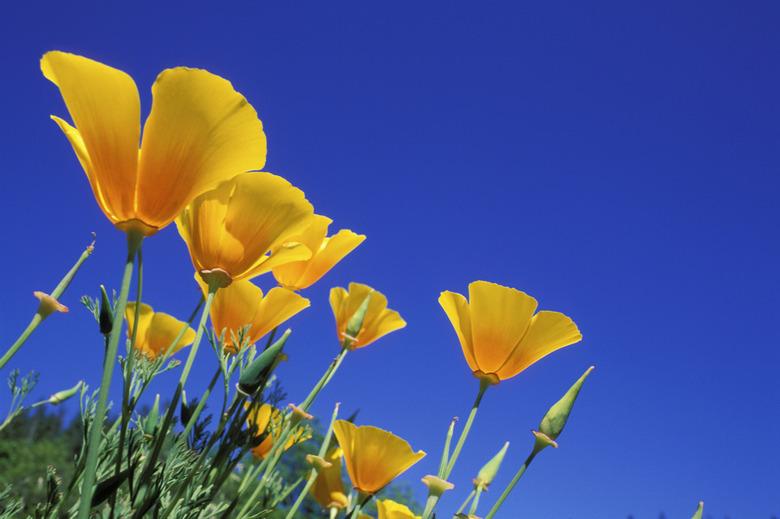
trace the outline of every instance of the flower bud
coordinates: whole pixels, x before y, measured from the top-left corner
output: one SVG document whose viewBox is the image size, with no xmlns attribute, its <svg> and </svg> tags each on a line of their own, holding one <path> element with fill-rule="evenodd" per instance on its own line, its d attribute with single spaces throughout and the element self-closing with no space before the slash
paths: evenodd
<svg viewBox="0 0 780 519">
<path fill-rule="evenodd" d="M 586 378 L 595 367 L 591 366 L 586 371 L 571 387 L 560 400 L 551 407 L 542 420 L 539 426 L 539 431 L 533 431 L 536 438 L 536 444 L 535 449 L 539 451 L 548 446 L 558 447 L 556 441 L 566 424 L 575 401 Z"/>
<path fill-rule="evenodd" d="M 153 405 L 146 417 L 143 423 L 143 430 L 146 435 L 151 436 L 153 435 L 158 423 L 159 419 L 159 408 L 160 396 L 161 395 L 157 394 L 154 401 Z"/>
<path fill-rule="evenodd" d="M 291 332 L 289 328 L 277 341 L 265 350 L 243 370 L 239 377 L 238 390 L 247 395 L 253 394 L 267 378 L 270 373 L 274 368 L 281 352 Z"/>
<path fill-rule="evenodd" d="M 104 285 L 100 284 L 101 295 L 101 299 L 99 311 L 99 326 L 101 334 L 106 335 L 110 334 L 113 324 L 113 307 Z"/>
<path fill-rule="evenodd" d="M 700 501 L 699 503 L 696 511 L 692 518 L 693 519 L 702 519 L 703 515 L 703 509 L 704 505 L 703 501 Z"/>
<path fill-rule="evenodd" d="M 477 476 L 473 481 L 475 488 L 481 488 L 485 491 L 492 482 L 496 475 L 504 458 L 510 442 L 506 442 L 500 451 L 489 461 L 482 467 Z"/>
<path fill-rule="evenodd" d="M 362 329 L 365 318 L 370 302 L 371 296 L 371 292 L 364 298 L 364 299 L 356 311 L 348 321 L 345 333 L 345 339 L 350 342 L 355 340 Z"/>
<path fill-rule="evenodd" d="M 76 385 L 69 389 L 57 392 L 50 396 L 48 403 L 53 405 L 57 405 L 61 403 L 70 398 L 80 391 L 84 381 L 79 381 Z"/>
</svg>

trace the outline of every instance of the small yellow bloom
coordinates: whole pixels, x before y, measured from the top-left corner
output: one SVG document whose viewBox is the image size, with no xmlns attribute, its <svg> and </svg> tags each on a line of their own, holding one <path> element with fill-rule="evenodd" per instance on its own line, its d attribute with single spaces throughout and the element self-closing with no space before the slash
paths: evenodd
<svg viewBox="0 0 780 519">
<path fill-rule="evenodd" d="M 378 500 L 376 504 L 377 505 L 378 517 L 380 519 L 418 519 L 422 516 L 415 515 L 407 506 L 388 499 L 383 500 Z"/>
<path fill-rule="evenodd" d="M 331 466 L 320 469 L 314 484 L 310 491 L 312 497 L 325 509 L 335 508 L 342 509 L 347 507 L 348 503 L 348 499 L 343 484 L 341 473 L 341 469 L 343 453 L 342 448 L 336 447 L 327 452 L 326 459 Z"/>
<path fill-rule="evenodd" d="M 288 289 L 274 287 L 265 296 L 262 290 L 249 280 L 239 280 L 217 291 L 213 300 L 210 313 L 213 327 L 218 336 L 224 334 L 224 350 L 234 354 L 239 349 L 235 343 L 240 331 L 249 325 L 249 329 L 244 336 L 244 345 L 255 343 L 276 327 L 311 305 L 309 300 Z M 196 278 L 205 294 L 209 290 L 197 274 Z"/>
<path fill-rule="evenodd" d="M 276 266 L 289 262 L 305 260 L 311 257 L 311 251 L 304 245 L 296 243 L 286 243 L 290 237 L 298 234 L 309 225 L 313 214 L 313 208 L 302 191 L 296 188 L 283 178 L 269 173 L 245 172 L 196 197 L 183 211 L 176 221 L 179 232 L 187 245 L 195 268 L 205 282 L 215 283 L 219 287 L 224 287 L 237 280 L 251 278 L 269 271 Z"/>
<path fill-rule="evenodd" d="M 456 331 L 469 367 L 478 378 L 485 378 L 494 383 L 511 378 L 554 351 L 580 341 L 582 337 L 576 325 L 570 318 L 559 312 L 541 311 L 534 314 L 538 304 L 534 298 L 518 290 L 483 281 L 474 281 L 469 286 L 469 301 L 461 294 L 444 291 L 438 300 Z"/>
<path fill-rule="evenodd" d="M 337 420 L 334 424 L 334 432 L 339 444 L 343 451 L 346 467 L 354 488 L 364 494 L 373 495 L 389 484 L 394 479 L 407 470 L 427 454 L 422 451 L 414 452 L 408 442 L 390 432 L 371 426 L 356 426 L 350 422 L 343 420 Z"/>
<path fill-rule="evenodd" d="M 203 70 L 180 67 L 165 70 L 157 78 L 152 88 L 153 104 L 141 138 L 139 93 L 133 79 L 124 72 L 81 56 L 53 50 L 40 59 L 43 75 L 58 86 L 75 126 L 57 117 L 52 116 L 70 142 L 87 176 L 98 205 L 113 224 L 124 231 L 133 231 L 148 236 L 168 225 L 194 197 L 243 171 L 262 169 L 266 155 L 266 138 L 256 112 L 227 80 Z"/>
<path fill-rule="evenodd" d="M 406 326 L 406 322 L 401 317 L 398 312 L 387 308 L 387 298 L 379 292 L 366 285 L 357 283 L 350 283 L 348 291 L 341 287 L 334 287 L 330 292 L 330 302 L 336 322 L 339 340 L 344 341 L 348 322 L 370 293 L 370 299 L 368 308 L 359 332 L 348 345 L 350 349 L 361 348 L 370 344 L 385 335 Z"/>
<path fill-rule="evenodd" d="M 309 287 L 321 278 L 341 260 L 365 240 L 365 236 L 356 234 L 350 230 L 342 229 L 332 236 L 328 237 L 327 232 L 332 220 L 324 216 L 315 215 L 309 227 L 300 235 L 291 237 L 289 241 L 305 244 L 312 252 L 312 256 L 309 260 L 290 263 L 273 268 L 273 274 L 280 285 L 295 290 L 301 290 Z"/>
<path fill-rule="evenodd" d="M 168 314 L 160 312 L 154 312 L 151 306 L 141 303 L 136 339 L 134 347 L 150 359 L 154 359 L 165 353 L 179 334 L 186 323 L 182 322 Z M 125 317 L 128 323 L 127 335 L 132 338 L 135 325 L 135 318 L 136 302 L 128 302 L 125 311 Z M 188 327 L 171 354 L 193 343 L 196 333 L 192 328 Z"/>
<path fill-rule="evenodd" d="M 258 407 L 255 407 L 249 414 L 247 418 L 247 423 L 255 429 L 255 434 L 259 437 L 264 437 L 262 441 L 250 451 L 257 459 L 264 459 L 272 449 L 282 431 L 282 427 L 283 417 L 281 411 L 268 404 L 262 404 Z M 295 445 L 311 438 L 311 434 L 307 428 L 299 427 L 292 432 L 284 447 L 285 451 Z M 244 408 L 248 408 L 250 404 L 246 403 Z"/>
</svg>

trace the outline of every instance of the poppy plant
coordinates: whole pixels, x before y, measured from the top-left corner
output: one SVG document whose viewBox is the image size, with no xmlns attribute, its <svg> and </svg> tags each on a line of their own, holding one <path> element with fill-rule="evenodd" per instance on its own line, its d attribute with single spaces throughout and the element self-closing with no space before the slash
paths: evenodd
<svg viewBox="0 0 780 519">
<path fill-rule="evenodd" d="M 350 350 L 365 347 L 383 336 L 406 326 L 405 322 L 398 312 L 387 308 L 387 298 L 379 292 L 366 285 L 354 282 L 349 284 L 349 290 L 339 287 L 334 287 L 330 293 L 330 302 L 336 322 L 339 339 L 345 343 Z M 350 321 L 367 298 L 369 298 L 368 306 L 358 331 L 354 336 L 347 337 L 347 329 Z"/>
</svg>

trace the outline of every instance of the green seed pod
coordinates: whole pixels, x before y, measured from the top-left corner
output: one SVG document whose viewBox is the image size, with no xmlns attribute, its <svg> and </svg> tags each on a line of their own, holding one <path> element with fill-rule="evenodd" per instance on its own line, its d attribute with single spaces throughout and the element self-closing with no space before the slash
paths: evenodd
<svg viewBox="0 0 780 519">
<path fill-rule="evenodd" d="M 698 507 L 695 513 L 692 518 L 693 519 L 702 519 L 703 515 L 703 509 L 704 505 L 703 501 L 699 501 Z"/>
<path fill-rule="evenodd" d="M 571 387 L 560 400 L 551 407 L 542 420 L 539 426 L 539 431 L 534 433 L 536 437 L 536 449 L 540 450 L 548 446 L 558 447 L 556 441 L 566 424 L 575 401 L 586 378 L 595 367 L 591 366 L 586 371 Z"/>
<path fill-rule="evenodd" d="M 99 313 L 99 326 L 101 334 L 106 335 L 110 334 L 113 324 L 113 310 L 111 302 L 104 285 L 100 285 L 101 293 L 101 299 Z"/>
<path fill-rule="evenodd" d="M 289 328 L 278 340 L 264 351 L 244 369 L 239 378 L 238 389 L 245 394 L 250 395 L 254 393 L 268 377 L 274 368 L 284 346 L 291 332 Z"/>
<path fill-rule="evenodd" d="M 53 405 L 57 405 L 61 403 L 70 398 L 80 391 L 84 381 L 79 381 L 76 385 L 71 388 L 66 390 L 60 391 L 51 395 L 47 402 Z"/>
<path fill-rule="evenodd" d="M 509 446 L 509 442 L 506 442 L 499 452 L 489 461 L 482 467 L 477 476 L 473 481 L 475 489 L 480 487 L 484 490 L 486 490 L 495 477 L 503 460 Z"/>
</svg>

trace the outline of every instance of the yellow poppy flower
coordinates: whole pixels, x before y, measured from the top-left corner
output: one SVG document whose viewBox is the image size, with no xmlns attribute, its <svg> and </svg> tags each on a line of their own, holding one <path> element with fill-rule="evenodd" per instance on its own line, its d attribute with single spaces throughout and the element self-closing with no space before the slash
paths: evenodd
<svg viewBox="0 0 780 519">
<path fill-rule="evenodd" d="M 307 288 L 320 279 L 341 260 L 365 240 L 365 235 L 359 235 L 347 229 L 342 229 L 332 236 L 327 236 L 328 227 L 332 222 L 331 218 L 315 214 L 312 223 L 301 235 L 291 237 L 290 241 L 305 244 L 312 252 L 312 256 L 309 260 L 290 263 L 273 268 L 272 272 L 275 278 L 280 285 L 293 290 L 299 290 Z"/>
<path fill-rule="evenodd" d="M 165 313 L 159 312 L 154 312 L 151 306 L 141 303 L 139 314 L 138 330 L 134 347 L 150 359 L 154 359 L 166 352 L 181 331 L 185 323 Z M 128 323 L 127 338 L 132 338 L 135 325 L 135 316 L 136 302 L 128 302 L 125 311 L 125 317 Z M 173 353 L 193 343 L 196 333 L 192 328 L 188 327 L 176 347 L 170 352 Z"/>
<path fill-rule="evenodd" d="M 325 460 L 330 463 L 330 466 L 320 469 L 314 484 L 310 491 L 312 497 L 325 509 L 335 508 L 340 509 L 346 508 L 348 504 L 348 499 L 343 484 L 341 473 L 341 469 L 343 454 L 342 448 L 336 447 L 327 452 Z"/>
<path fill-rule="evenodd" d="M 153 104 L 141 138 L 139 93 L 133 79 L 124 72 L 81 56 L 53 50 L 40 59 L 43 75 L 58 86 L 75 127 L 58 117 L 52 116 L 70 142 L 87 176 L 98 205 L 112 223 L 123 231 L 151 235 L 168 225 L 194 197 L 243 171 L 261 169 L 265 163 L 266 141 L 262 125 L 255 110 L 225 79 L 203 70 L 180 67 L 164 70 L 157 78 L 152 88 Z"/>
<path fill-rule="evenodd" d="M 427 454 L 422 451 L 414 452 L 409 443 L 387 431 L 371 426 L 356 426 L 352 423 L 344 420 L 337 420 L 334 424 L 334 433 L 344 453 L 345 464 L 350 478 L 354 487 L 362 493 L 369 495 L 375 494 L 416 463 Z"/>
<path fill-rule="evenodd" d="M 379 292 L 366 285 L 357 283 L 350 283 L 348 291 L 341 287 L 334 287 L 330 292 L 330 302 L 336 322 L 339 340 L 343 341 L 349 321 L 370 293 L 370 298 L 368 307 L 360 331 L 349 345 L 350 349 L 363 348 L 385 335 L 406 326 L 406 322 L 402 319 L 399 313 L 387 308 L 387 298 Z"/>
<path fill-rule="evenodd" d="M 535 314 L 537 302 L 534 298 L 518 290 L 483 281 L 474 281 L 469 286 L 469 300 L 460 294 L 447 291 L 443 292 L 438 300 L 456 331 L 469 367 L 478 378 L 485 378 L 493 383 L 508 379 L 518 374 L 545 356 L 559 349 L 580 341 L 582 337 L 576 325 L 570 318 L 559 312 L 541 311 Z"/>
<path fill-rule="evenodd" d="M 214 283 L 219 287 L 227 286 L 233 281 L 254 277 L 269 271 L 275 266 L 293 261 L 305 260 L 311 257 L 311 251 L 304 245 L 296 243 L 286 243 L 289 237 L 298 234 L 308 226 L 313 215 L 313 207 L 305 197 L 304 193 L 279 176 L 268 173 L 248 172 L 240 174 L 195 198 L 183 211 L 176 221 L 178 230 L 187 245 L 196 270 L 204 281 Z"/>
<path fill-rule="evenodd" d="M 282 426 L 283 416 L 281 411 L 268 404 L 262 404 L 250 412 L 247 418 L 247 423 L 254 428 L 257 436 L 265 436 L 261 442 L 251 450 L 252 455 L 259 459 L 264 459 L 272 449 L 275 443 L 282 431 Z M 295 445 L 311 438 L 311 434 L 307 428 L 299 427 L 293 431 L 289 438 L 284 446 L 285 451 Z M 248 408 L 250 404 L 246 403 L 244 408 Z"/>
<path fill-rule="evenodd" d="M 378 513 L 378 519 L 418 519 L 422 516 L 415 515 L 407 506 L 388 499 L 383 500 L 378 500 L 376 504 Z"/>
<path fill-rule="evenodd" d="M 250 325 L 244 337 L 244 345 L 255 343 L 272 330 L 311 305 L 309 300 L 286 288 L 274 287 L 265 296 L 262 290 L 249 280 L 239 280 L 217 291 L 214 297 L 210 312 L 213 327 L 218 336 L 224 334 L 224 349 L 234 354 L 239 349 L 235 342 L 240 330 Z M 209 289 L 197 274 L 196 279 L 206 294 Z"/>
</svg>

